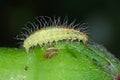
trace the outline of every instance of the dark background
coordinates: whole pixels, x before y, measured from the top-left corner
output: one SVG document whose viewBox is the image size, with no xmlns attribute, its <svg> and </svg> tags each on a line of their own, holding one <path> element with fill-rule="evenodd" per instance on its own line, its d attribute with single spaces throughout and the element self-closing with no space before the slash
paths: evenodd
<svg viewBox="0 0 120 80">
<path fill-rule="evenodd" d="M 118 0 L 18 0 L 0 0 L 0 47 L 18 47 L 17 43 L 19 42 L 15 39 L 15 36 L 21 32 L 21 29 L 27 21 L 31 21 L 33 19 L 38 16 L 69 16 L 67 17 L 71 20 L 76 18 L 78 22 L 86 22 L 93 26 L 89 26 L 88 31 L 91 40 L 100 44 L 104 45 L 110 52 L 114 54 L 119 58 L 120 58 L 120 1 Z"/>
</svg>

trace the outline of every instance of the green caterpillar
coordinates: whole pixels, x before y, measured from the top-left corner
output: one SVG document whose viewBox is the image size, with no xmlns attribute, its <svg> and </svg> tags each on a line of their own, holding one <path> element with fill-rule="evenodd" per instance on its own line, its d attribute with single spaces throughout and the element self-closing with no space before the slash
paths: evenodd
<svg viewBox="0 0 120 80">
<path fill-rule="evenodd" d="M 40 24 L 40 29 L 38 28 L 39 26 L 38 27 L 35 23 L 31 23 L 34 28 L 37 26 L 36 30 L 32 32 L 32 31 L 28 33 L 30 33 L 26 38 L 25 40 L 24 38 L 23 46 L 28 53 L 29 49 L 29 48 L 34 46 L 38 45 L 42 46 L 43 44 L 47 45 L 48 43 L 52 44 L 53 42 L 57 42 L 56 43 L 61 40 L 69 40 L 73 41 L 76 40 L 81 41 L 85 44 L 88 40 L 88 35 L 84 32 L 79 31 L 82 29 L 79 28 L 79 30 L 76 30 L 75 27 L 80 27 L 78 25 L 74 25 L 75 21 L 74 21 L 70 24 L 68 26 L 67 21 L 68 20 L 64 20 L 62 24 L 60 18 L 56 19 L 54 17 L 53 21 L 52 19 L 48 17 L 39 17 L 39 19 L 37 18 L 38 23 Z M 49 18 L 49 20 L 47 19 Z"/>
</svg>

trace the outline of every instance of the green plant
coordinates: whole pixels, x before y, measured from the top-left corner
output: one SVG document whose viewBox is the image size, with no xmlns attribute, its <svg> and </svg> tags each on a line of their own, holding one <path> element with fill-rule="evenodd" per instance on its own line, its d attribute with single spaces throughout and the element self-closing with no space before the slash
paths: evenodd
<svg viewBox="0 0 120 80">
<path fill-rule="evenodd" d="M 46 58 L 45 55 L 47 51 L 47 46 L 41 47 L 38 46 L 38 47 L 31 49 L 27 54 L 26 51 L 24 49 L 10 48 L 0 48 L 0 80 L 120 80 L 116 78 L 119 77 L 120 71 L 120 62 L 112 55 L 108 52 L 104 48 L 97 44 L 91 43 L 89 43 L 85 45 L 81 43 L 75 42 L 70 43 L 68 42 L 60 42 L 54 45 L 54 46 L 58 51 L 58 53 L 52 57 L 50 58 Z"/>
</svg>

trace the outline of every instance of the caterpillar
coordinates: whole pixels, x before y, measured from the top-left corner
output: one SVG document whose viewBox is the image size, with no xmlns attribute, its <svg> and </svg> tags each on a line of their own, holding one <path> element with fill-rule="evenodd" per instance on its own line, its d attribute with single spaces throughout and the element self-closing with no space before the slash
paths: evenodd
<svg viewBox="0 0 120 80">
<path fill-rule="evenodd" d="M 35 17 L 36 22 L 28 22 L 28 23 L 26 27 L 26 28 L 23 29 L 27 30 L 23 33 L 22 34 L 23 38 L 18 38 L 21 40 L 23 40 L 23 45 L 22 45 L 25 49 L 28 52 L 31 47 L 39 45 L 41 46 L 43 45 L 47 45 L 48 43 L 51 44 L 54 42 L 57 42 L 63 40 L 69 40 L 73 41 L 76 40 L 81 41 L 85 44 L 88 40 L 88 35 L 83 31 L 84 32 L 80 31 L 84 29 L 85 28 L 80 28 L 81 24 L 76 24 L 75 26 L 75 20 L 71 23 L 69 25 L 68 21 L 69 20 L 65 17 L 62 21 L 60 17 L 56 17 L 58 18 L 54 17 L 52 18 L 45 16 L 40 16 L 36 18 Z M 32 27 L 31 29 L 27 26 L 32 25 L 33 29 Z"/>
</svg>

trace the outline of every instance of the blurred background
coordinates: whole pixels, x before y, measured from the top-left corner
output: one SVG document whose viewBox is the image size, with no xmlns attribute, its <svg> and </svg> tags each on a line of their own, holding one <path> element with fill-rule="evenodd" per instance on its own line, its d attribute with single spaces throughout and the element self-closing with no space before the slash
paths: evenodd
<svg viewBox="0 0 120 80">
<path fill-rule="evenodd" d="M 15 38 L 15 36 L 21 32 L 21 28 L 25 27 L 24 24 L 29 21 L 33 20 L 35 17 L 40 16 L 68 16 L 69 20 L 77 19 L 77 22 L 83 23 L 84 22 L 88 23 L 90 25 L 88 28 L 88 32 L 87 32 L 89 35 L 91 40 L 98 43 L 103 45 L 104 46 L 112 53 L 117 57 L 120 58 L 120 0 L 0 0 L 0 47 L 19 47 L 18 42 Z"/>
</svg>

